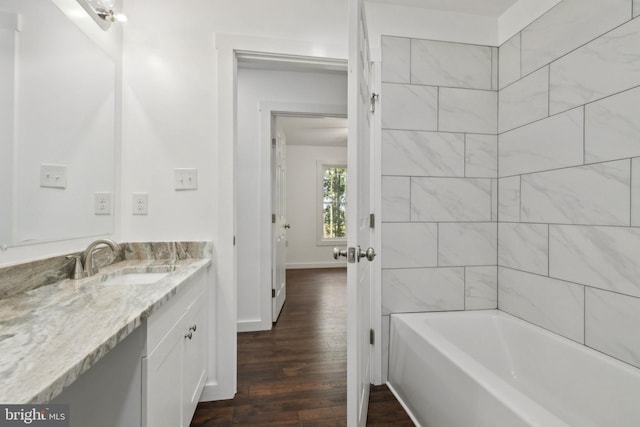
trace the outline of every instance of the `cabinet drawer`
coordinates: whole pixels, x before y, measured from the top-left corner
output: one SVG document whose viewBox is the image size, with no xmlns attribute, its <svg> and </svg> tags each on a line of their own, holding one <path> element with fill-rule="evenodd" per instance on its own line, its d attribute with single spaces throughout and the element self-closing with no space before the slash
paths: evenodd
<svg viewBox="0 0 640 427">
<path fill-rule="evenodd" d="M 176 324 L 181 317 L 194 302 L 206 289 L 206 271 L 203 270 L 188 278 L 188 282 L 179 290 L 177 294 L 150 316 L 147 320 L 147 330 L 146 353 L 148 355 L 152 353 L 165 336 Z"/>
</svg>

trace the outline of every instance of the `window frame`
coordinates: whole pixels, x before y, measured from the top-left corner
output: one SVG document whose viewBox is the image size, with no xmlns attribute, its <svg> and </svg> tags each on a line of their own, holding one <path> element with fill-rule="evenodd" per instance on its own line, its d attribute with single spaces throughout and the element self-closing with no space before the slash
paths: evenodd
<svg viewBox="0 0 640 427">
<path fill-rule="evenodd" d="M 324 183 L 324 170 L 328 168 L 344 168 L 347 174 L 347 162 L 344 160 L 339 160 L 335 161 L 316 161 L 316 201 L 316 246 L 325 246 L 342 245 L 346 244 L 347 240 L 346 236 L 337 238 L 324 238 L 324 217 L 323 213 L 324 207 L 324 191 L 323 187 Z M 346 213 L 345 215 L 345 222 L 346 220 Z"/>
</svg>

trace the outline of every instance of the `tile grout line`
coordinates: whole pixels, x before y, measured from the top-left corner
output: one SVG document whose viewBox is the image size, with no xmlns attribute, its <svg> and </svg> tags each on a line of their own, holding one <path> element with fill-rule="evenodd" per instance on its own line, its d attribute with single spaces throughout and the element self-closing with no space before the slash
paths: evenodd
<svg viewBox="0 0 640 427">
<path fill-rule="evenodd" d="M 440 132 L 440 88 L 438 85 L 437 87 L 436 114 L 436 132 Z"/>
<path fill-rule="evenodd" d="M 523 176 L 519 175 L 519 195 L 518 193 L 519 201 L 519 215 L 518 222 L 521 223 L 522 221 L 522 177 Z"/>
<path fill-rule="evenodd" d="M 467 176 L 467 167 L 466 169 L 467 161 L 467 133 L 463 134 L 464 153 L 463 156 L 463 175 L 465 178 L 469 178 Z"/>
<path fill-rule="evenodd" d="M 435 223 L 437 224 L 436 231 L 436 267 L 440 267 L 440 223 Z"/>
<path fill-rule="evenodd" d="M 583 289 L 583 345 L 586 345 L 587 328 L 586 327 L 586 313 L 587 309 L 586 294 L 586 286 L 584 286 Z"/>
<path fill-rule="evenodd" d="M 547 257 L 548 255 L 547 274 L 551 278 L 550 273 L 550 240 L 551 236 L 550 233 L 550 229 L 551 225 L 549 224 L 547 224 Z"/>
<path fill-rule="evenodd" d="M 466 311 L 466 301 L 467 281 L 467 277 L 466 273 L 467 269 L 467 267 L 466 265 L 463 269 L 463 281 L 464 285 L 463 290 L 463 310 Z"/>
<path fill-rule="evenodd" d="M 548 75 L 547 100 L 547 118 L 550 117 L 551 113 L 551 64 L 547 64 L 548 70 Z"/>
<path fill-rule="evenodd" d="M 582 106 L 583 110 L 583 158 L 583 165 L 586 165 L 586 105 Z"/>
</svg>

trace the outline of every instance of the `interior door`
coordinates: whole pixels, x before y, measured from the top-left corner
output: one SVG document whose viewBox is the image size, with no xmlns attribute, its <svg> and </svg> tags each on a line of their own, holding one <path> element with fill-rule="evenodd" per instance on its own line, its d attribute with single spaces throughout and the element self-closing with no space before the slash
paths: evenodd
<svg viewBox="0 0 640 427">
<path fill-rule="evenodd" d="M 276 322 L 284 304 L 286 297 L 286 270 L 285 266 L 286 236 L 286 230 L 290 227 L 286 222 L 286 141 L 282 133 L 276 131 L 272 141 L 272 205 L 273 209 L 272 222 L 272 242 L 273 246 L 272 255 L 272 322 Z M 277 129 L 277 119 L 273 119 L 272 129 Z"/>
<path fill-rule="evenodd" d="M 372 67 L 370 59 L 363 0 L 349 0 L 349 47 L 348 110 L 349 130 L 348 157 L 347 261 L 347 298 L 348 310 L 347 343 L 347 413 L 349 426 L 365 426 L 366 422 L 371 374 L 372 347 L 370 343 L 372 286 L 373 235 L 370 221 L 371 207 L 371 135 L 370 88 Z"/>
</svg>

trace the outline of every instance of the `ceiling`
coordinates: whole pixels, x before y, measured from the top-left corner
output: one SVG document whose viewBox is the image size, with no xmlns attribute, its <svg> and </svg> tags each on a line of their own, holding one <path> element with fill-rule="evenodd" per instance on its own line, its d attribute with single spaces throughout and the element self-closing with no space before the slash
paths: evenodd
<svg viewBox="0 0 640 427">
<path fill-rule="evenodd" d="M 499 17 L 519 0 L 366 0 L 371 2 L 391 4 L 395 5 L 416 7 L 476 15 L 492 17 Z"/>
<path fill-rule="evenodd" d="M 287 145 L 329 146 L 347 146 L 347 138 L 348 130 L 347 119 L 342 117 L 301 116 L 276 116 L 276 120 L 286 136 Z"/>
</svg>

